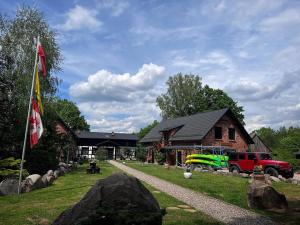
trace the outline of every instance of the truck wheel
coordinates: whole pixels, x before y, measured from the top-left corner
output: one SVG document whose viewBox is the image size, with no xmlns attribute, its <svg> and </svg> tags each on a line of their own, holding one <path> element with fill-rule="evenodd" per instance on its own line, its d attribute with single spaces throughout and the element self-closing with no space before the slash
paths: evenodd
<svg viewBox="0 0 300 225">
<path fill-rule="evenodd" d="M 232 172 L 235 170 L 239 173 L 240 173 L 240 171 L 238 167 L 236 166 L 230 166 L 229 171 Z"/>
<path fill-rule="evenodd" d="M 279 173 L 278 172 L 275 168 L 269 167 L 267 168 L 266 168 L 264 173 L 267 174 L 269 174 L 271 176 L 278 177 Z"/>
</svg>

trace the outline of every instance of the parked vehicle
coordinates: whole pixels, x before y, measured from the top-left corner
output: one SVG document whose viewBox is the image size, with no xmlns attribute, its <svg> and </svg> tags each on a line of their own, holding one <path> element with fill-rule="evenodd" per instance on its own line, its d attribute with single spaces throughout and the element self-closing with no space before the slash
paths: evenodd
<svg viewBox="0 0 300 225">
<path fill-rule="evenodd" d="M 281 175 L 286 178 L 292 178 L 294 174 L 293 168 L 291 164 L 287 162 L 281 161 L 273 160 L 270 154 L 269 153 L 253 152 L 238 152 L 234 153 L 230 153 L 229 156 L 229 162 L 228 160 L 229 167 L 229 171 L 231 172 L 235 170 L 239 172 L 250 173 L 252 173 L 255 166 L 262 166 L 263 172 L 272 176 L 278 177 L 278 175 Z"/>
</svg>

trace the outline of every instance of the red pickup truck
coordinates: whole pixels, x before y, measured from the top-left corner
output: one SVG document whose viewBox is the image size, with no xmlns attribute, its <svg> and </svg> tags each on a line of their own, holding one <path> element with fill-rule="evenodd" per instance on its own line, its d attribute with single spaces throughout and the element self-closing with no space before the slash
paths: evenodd
<svg viewBox="0 0 300 225">
<path fill-rule="evenodd" d="M 257 166 L 261 165 L 265 174 L 269 174 L 272 176 L 278 177 L 278 175 L 281 175 L 286 178 L 292 178 L 294 174 L 292 165 L 290 163 L 282 161 L 272 160 L 272 159 L 271 155 L 267 153 L 255 152 L 234 152 L 229 154 L 229 161 L 228 159 L 229 171 L 231 172 L 235 170 L 239 172 L 249 173 L 253 173 L 254 166 Z"/>
</svg>

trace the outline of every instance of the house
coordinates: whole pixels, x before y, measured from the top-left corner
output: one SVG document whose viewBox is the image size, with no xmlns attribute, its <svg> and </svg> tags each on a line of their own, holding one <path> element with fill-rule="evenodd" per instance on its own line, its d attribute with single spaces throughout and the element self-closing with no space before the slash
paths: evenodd
<svg viewBox="0 0 300 225">
<path fill-rule="evenodd" d="M 256 132 L 252 132 L 250 135 L 254 143 L 249 146 L 250 147 L 250 151 L 253 152 L 262 152 L 269 153 L 273 151 L 262 141 L 262 140 L 258 135 Z"/>
<path fill-rule="evenodd" d="M 249 144 L 253 144 L 253 140 L 239 121 L 234 115 L 230 109 L 223 109 L 200 113 L 188 116 L 171 119 L 163 120 L 155 127 L 140 141 L 148 149 L 147 162 L 154 162 L 154 155 L 155 151 L 166 152 L 166 162 L 172 165 L 178 162 L 184 163 L 187 155 L 197 151 L 196 150 L 197 146 L 209 146 L 224 147 L 239 151 L 247 151 L 249 148 Z"/>
<path fill-rule="evenodd" d="M 74 132 L 62 119 L 58 117 L 55 122 L 54 126 L 56 133 L 57 134 L 61 136 L 62 144 L 62 146 L 59 146 L 57 150 L 58 152 L 58 160 L 61 161 L 65 161 L 69 162 L 69 160 L 74 160 L 72 159 L 76 158 L 76 152 L 77 148 L 76 143 L 76 136 Z M 67 150 L 65 153 L 64 146 L 68 146 Z"/>
<path fill-rule="evenodd" d="M 78 150 L 77 152 L 77 156 L 88 158 L 95 158 L 96 152 L 97 150 L 101 150 L 107 152 L 108 159 L 116 159 L 120 157 L 125 151 L 129 152 L 129 157 L 135 157 L 135 149 L 137 142 L 138 138 L 135 134 L 119 133 L 112 132 L 110 133 L 98 132 L 80 131 L 76 131 L 75 133 L 77 141 Z"/>
</svg>

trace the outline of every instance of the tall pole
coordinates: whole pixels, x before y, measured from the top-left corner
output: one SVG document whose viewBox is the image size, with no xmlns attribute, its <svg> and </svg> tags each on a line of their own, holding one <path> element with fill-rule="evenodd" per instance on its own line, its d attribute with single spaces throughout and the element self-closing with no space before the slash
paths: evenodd
<svg viewBox="0 0 300 225">
<path fill-rule="evenodd" d="M 28 111 L 26 125 L 24 137 L 23 147 L 22 154 L 21 164 L 19 176 L 18 193 L 20 196 L 21 188 L 21 184 L 23 169 L 24 160 L 26 147 L 27 140 L 27 136 L 29 121 L 30 114 L 32 101 L 33 93 L 35 78 L 36 69 L 37 63 L 38 50 L 39 36 L 38 36 L 36 41 L 36 47 L 35 60 L 33 73 L 32 78 L 32 82 L 30 96 L 28 108 Z"/>
</svg>

